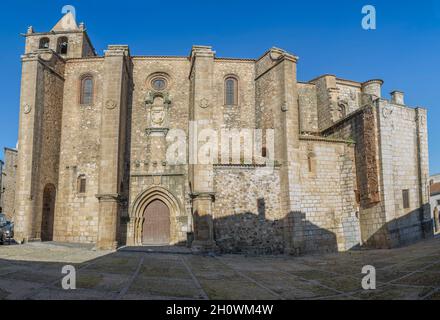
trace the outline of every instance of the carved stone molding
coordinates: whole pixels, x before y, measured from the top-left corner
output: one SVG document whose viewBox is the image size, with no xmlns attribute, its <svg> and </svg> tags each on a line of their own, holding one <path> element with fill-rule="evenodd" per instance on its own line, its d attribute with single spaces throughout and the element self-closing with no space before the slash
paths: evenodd
<svg viewBox="0 0 440 320">
<path fill-rule="evenodd" d="M 147 136 L 166 136 L 169 131 L 169 123 L 171 100 L 170 96 L 168 92 L 161 92 L 149 91 L 145 101 L 148 111 L 147 127 L 146 132 Z M 159 98 L 163 99 L 163 102 L 158 102 L 155 98 Z"/>
<path fill-rule="evenodd" d="M 107 100 L 105 104 L 105 106 L 108 110 L 112 110 L 116 108 L 117 107 L 117 103 L 116 101 L 109 99 L 111 100 Z"/>
<path fill-rule="evenodd" d="M 96 197 L 100 202 L 119 202 L 124 200 L 121 196 L 120 194 L 97 194 Z"/>
<path fill-rule="evenodd" d="M 24 114 L 28 114 L 32 111 L 32 107 L 28 104 L 26 104 L 23 106 L 23 110 Z"/>
<path fill-rule="evenodd" d="M 382 113 L 382 114 L 384 118 L 388 118 L 392 115 L 393 111 L 393 109 L 391 107 L 387 106 L 383 108 Z"/>
<path fill-rule="evenodd" d="M 205 109 L 209 107 L 210 107 L 210 105 L 208 99 L 204 98 L 200 100 L 199 104 L 200 108 Z"/>
<path fill-rule="evenodd" d="M 166 136 L 168 133 L 170 129 L 168 128 L 147 128 L 146 131 L 147 136 L 155 136 L 162 135 Z"/>
<path fill-rule="evenodd" d="M 191 193 L 190 196 L 191 199 L 202 199 L 208 200 L 208 199 L 213 201 L 214 203 L 215 199 L 215 193 L 213 192 L 201 192 L 197 193 Z"/>
<path fill-rule="evenodd" d="M 149 91 L 146 96 L 145 100 L 145 104 L 148 106 L 150 106 L 154 104 L 154 99 L 158 97 L 160 97 L 164 99 L 164 105 L 170 107 L 172 102 L 171 99 L 171 98 L 168 92 L 163 92 Z"/>
</svg>

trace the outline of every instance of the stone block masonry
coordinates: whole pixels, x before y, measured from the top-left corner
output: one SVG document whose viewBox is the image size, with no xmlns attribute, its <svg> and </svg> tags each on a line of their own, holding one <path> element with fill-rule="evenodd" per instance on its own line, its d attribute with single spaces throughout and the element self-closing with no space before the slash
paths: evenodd
<svg viewBox="0 0 440 320">
<path fill-rule="evenodd" d="M 118 246 L 167 245 L 191 245 L 194 251 L 244 252 L 262 254 L 296 254 L 355 250 L 361 247 L 388 248 L 410 243 L 432 235 L 432 220 L 429 208 L 428 187 L 428 153 L 425 109 L 404 106 L 404 93 L 395 91 L 389 101 L 381 97 L 382 80 L 358 82 L 325 75 L 307 82 L 297 81 L 298 57 L 278 48 L 271 48 L 258 59 L 219 58 L 210 46 L 193 46 L 189 56 L 132 56 L 127 45 L 109 45 L 103 56 L 97 55 L 83 25 L 60 23 L 50 32 L 37 33 L 32 28 L 28 30 L 23 60 L 19 139 L 15 201 L 16 236 L 18 241 L 37 240 L 95 244 L 98 249 L 113 249 Z M 221 132 L 227 130 L 238 133 L 231 137 L 231 146 L 252 144 L 253 159 L 247 164 L 244 150 L 235 151 L 230 157 L 220 157 L 219 149 L 204 149 L 215 161 L 207 163 L 191 161 L 200 154 L 191 152 L 190 146 L 203 146 L 212 137 L 205 132 Z M 244 140 L 239 130 L 264 132 L 258 144 Z M 170 149 L 181 143 L 184 162 L 170 162 Z M 268 172 L 256 159 L 274 160 Z M 273 147 L 267 133 L 273 132 Z M 184 138 L 175 137 L 174 132 L 180 132 Z"/>
</svg>

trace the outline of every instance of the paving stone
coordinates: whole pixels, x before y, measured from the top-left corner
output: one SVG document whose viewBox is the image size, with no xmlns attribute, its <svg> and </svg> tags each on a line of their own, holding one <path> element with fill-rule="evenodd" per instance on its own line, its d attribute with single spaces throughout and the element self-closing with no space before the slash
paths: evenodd
<svg viewBox="0 0 440 320">
<path fill-rule="evenodd" d="M 168 279 L 170 280 L 162 279 L 154 279 L 150 277 L 146 277 L 139 275 L 134 281 L 129 290 L 127 294 L 137 294 L 139 295 L 144 294 L 148 295 L 180 297 L 193 298 L 200 298 L 200 294 L 199 290 L 195 287 L 194 283 L 190 280 Z"/>
<path fill-rule="evenodd" d="M 431 286 L 440 287 L 440 277 L 439 273 L 425 271 L 427 272 L 418 272 L 408 276 L 402 279 L 400 279 L 392 283 L 411 285 L 420 286 Z"/>
<path fill-rule="evenodd" d="M 48 249 L 52 250 L 49 255 L 44 244 L 16 246 L 5 250 L 0 250 L 0 299 L 47 299 L 51 300 L 72 299 L 125 299 L 130 300 L 203 299 L 207 296 L 211 299 L 227 299 L 231 300 L 252 299 L 324 299 L 335 300 L 366 299 L 439 299 L 440 285 L 440 264 L 434 264 L 439 254 L 439 238 L 421 243 L 411 247 L 394 250 L 368 251 L 337 255 L 294 257 L 285 256 L 263 257 L 254 257 L 238 255 L 230 255 L 215 257 L 173 253 L 121 252 L 95 253 L 86 248 L 49 244 Z M 360 271 L 364 262 L 379 267 L 376 271 L 378 288 L 374 291 L 366 291 L 361 288 L 361 281 L 364 276 Z M 62 267 L 67 264 L 75 265 L 77 272 L 77 291 L 67 291 L 61 289 Z M 405 271 L 401 267 L 414 269 Z"/>
<path fill-rule="evenodd" d="M 105 292 L 99 291 L 89 290 L 83 289 L 71 290 L 67 290 L 50 288 L 46 288 L 41 290 L 35 295 L 30 298 L 30 300 L 108 300 L 114 297 Z"/>
<path fill-rule="evenodd" d="M 210 280 L 204 280 L 203 278 L 200 282 L 205 292 L 206 292 L 210 299 L 215 300 L 272 300 L 277 299 L 277 297 L 252 282 L 246 281 L 236 281 L 224 280 L 220 281 Z"/>
<path fill-rule="evenodd" d="M 430 292 L 431 288 L 418 287 L 418 288 L 413 287 L 395 286 L 390 285 L 388 286 L 380 287 L 375 290 L 367 291 L 362 291 L 359 293 L 354 295 L 354 297 L 367 300 L 416 300 L 420 299 Z"/>
</svg>

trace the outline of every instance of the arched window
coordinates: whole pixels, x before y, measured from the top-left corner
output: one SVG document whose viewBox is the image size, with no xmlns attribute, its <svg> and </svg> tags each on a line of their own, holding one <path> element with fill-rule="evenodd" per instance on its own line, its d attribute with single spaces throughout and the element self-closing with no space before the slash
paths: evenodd
<svg viewBox="0 0 440 320">
<path fill-rule="evenodd" d="M 39 49 L 47 49 L 49 48 L 50 40 L 49 38 L 45 37 L 43 38 L 41 38 L 39 44 Z"/>
<path fill-rule="evenodd" d="M 87 181 L 85 175 L 80 175 L 78 178 L 77 187 L 79 195 L 80 194 L 85 194 L 86 192 L 86 187 Z"/>
<path fill-rule="evenodd" d="M 80 104 L 83 105 L 89 105 L 93 104 L 94 86 L 94 84 L 93 77 L 89 75 L 82 77 L 81 83 Z"/>
<path fill-rule="evenodd" d="M 227 77 L 225 81 L 225 104 L 229 106 L 236 105 L 238 105 L 238 82 L 236 78 L 234 77 Z"/>
<path fill-rule="evenodd" d="M 66 37 L 61 37 L 58 39 L 57 46 L 57 52 L 58 54 L 62 54 L 64 55 L 68 53 L 68 38 Z"/>
</svg>

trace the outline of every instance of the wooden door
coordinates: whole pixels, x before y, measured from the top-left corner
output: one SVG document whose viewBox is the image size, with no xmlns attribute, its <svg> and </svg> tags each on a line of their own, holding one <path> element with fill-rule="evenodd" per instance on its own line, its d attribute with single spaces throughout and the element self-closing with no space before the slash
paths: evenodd
<svg viewBox="0 0 440 320">
<path fill-rule="evenodd" d="M 143 234 L 143 245 L 170 245 L 170 212 L 168 207 L 161 200 L 156 200 L 149 204 L 144 213 Z"/>
</svg>

